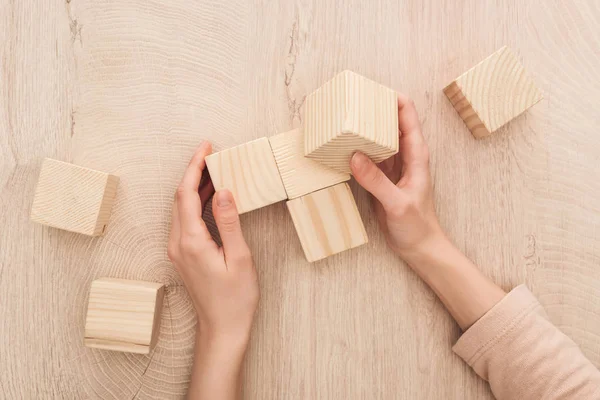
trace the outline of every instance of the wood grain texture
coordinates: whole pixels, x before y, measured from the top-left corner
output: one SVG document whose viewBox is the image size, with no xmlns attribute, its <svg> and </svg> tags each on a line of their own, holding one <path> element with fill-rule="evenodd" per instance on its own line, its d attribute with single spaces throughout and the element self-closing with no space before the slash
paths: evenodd
<svg viewBox="0 0 600 400">
<path fill-rule="evenodd" d="M 398 109 L 396 92 L 358 74 L 346 70 L 338 74 L 306 98 L 305 139 L 305 155 L 310 158 L 339 171 L 349 173 L 351 156 L 357 151 L 361 151 L 367 155 L 375 162 L 380 162 L 390 157 L 398 152 Z"/>
<path fill-rule="evenodd" d="M 84 343 L 87 347 L 143 354 L 149 354 L 157 341 L 163 301 L 164 289 L 162 284 L 149 282 L 128 280 L 115 278 L 100 278 L 92 282 L 89 297 L 85 324 Z"/>
<path fill-rule="evenodd" d="M 301 197 L 286 203 L 300 240 L 306 259 L 310 262 L 314 262 L 330 256 L 368 243 L 368 238 L 354 199 L 349 187 L 345 182 Z"/>
<path fill-rule="evenodd" d="M 543 95 L 509 47 L 504 46 L 457 78 L 445 88 L 444 92 L 469 129 L 476 138 L 482 138 L 490 135 L 499 128 L 535 104 L 542 100 Z"/>
<path fill-rule="evenodd" d="M 268 138 L 261 138 L 241 145 L 212 154 L 206 157 L 206 164 L 216 191 L 227 189 L 231 191 L 240 214 L 264 207 L 286 199 L 287 197 Z"/>
<path fill-rule="evenodd" d="M 42 164 L 31 211 L 31 221 L 65 230 L 93 236 L 97 236 L 104 233 L 109 220 L 119 181 L 119 177 L 106 173 L 97 171 L 52 159 L 46 158 Z"/>
<path fill-rule="evenodd" d="M 350 174 L 340 172 L 304 156 L 304 134 L 302 128 L 298 128 L 291 131 L 286 132 L 270 137 L 269 140 L 288 198 L 293 199 L 342 182 L 350 180 Z"/>
<path fill-rule="evenodd" d="M 366 7 L 364 1 L 350 0 L 341 7 L 334 1 L 259 2 L 111 0 L 4 1 L 0 9 L 0 228 L 0 399 L 181 399 L 188 387 L 197 321 L 189 298 L 166 254 L 173 194 L 196 147 L 203 140 L 211 140 L 218 151 L 301 126 L 306 118 L 305 98 L 338 72 L 348 68 L 414 98 L 429 147 L 437 213 L 450 238 L 490 277 L 507 289 L 525 282 L 539 298 L 551 321 L 572 338 L 595 365 L 600 366 L 600 209 L 600 175 L 598 125 L 600 55 L 599 8 L 597 1 L 439 1 L 393 0 Z M 307 263 L 284 202 L 242 215 L 242 226 L 259 272 L 261 299 L 246 359 L 243 387 L 246 399 L 493 399 L 488 386 L 449 350 L 460 332 L 433 293 L 388 250 L 371 209 L 370 197 L 353 182 L 349 183 L 369 237 L 369 244 L 311 264 Z M 483 142 L 473 138 L 440 88 L 505 44 L 511 46 L 546 98 Z M 89 349 L 82 344 L 90 282 L 104 276 L 164 283 L 165 292 L 159 339 L 150 355 Z M 120 176 L 121 181 L 106 236 L 90 237 L 32 224 L 29 215 L 43 157 L 51 157 Z"/>
</svg>

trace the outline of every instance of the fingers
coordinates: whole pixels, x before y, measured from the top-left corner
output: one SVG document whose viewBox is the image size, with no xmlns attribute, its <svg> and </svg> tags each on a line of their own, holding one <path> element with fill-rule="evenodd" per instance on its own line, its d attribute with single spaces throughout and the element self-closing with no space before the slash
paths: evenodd
<svg viewBox="0 0 600 400">
<path fill-rule="evenodd" d="M 213 199 L 213 213 L 215 220 L 223 245 L 223 249 L 226 261 L 228 266 L 240 264 L 250 260 L 250 252 L 242 232 L 238 211 L 233 197 L 230 191 L 226 190 L 220 190 L 215 195 Z"/>
<path fill-rule="evenodd" d="M 206 165 L 205 159 L 212 151 L 210 143 L 204 142 L 195 153 L 190 162 L 184 174 L 184 176 L 177 190 L 176 197 L 181 232 L 186 234 L 203 236 L 205 238 L 211 238 L 202 219 L 202 206 L 198 190 L 203 171 Z"/>
<path fill-rule="evenodd" d="M 209 199 L 215 192 L 214 186 L 212 180 L 205 169 L 198 191 L 203 209 L 205 209 Z M 206 179 L 203 177 L 206 176 Z"/>
<path fill-rule="evenodd" d="M 351 167 L 353 175 L 359 184 L 368 191 L 387 209 L 391 209 L 398 202 L 398 198 L 401 194 L 399 188 L 387 178 L 385 174 L 364 154 L 358 152 L 353 155 L 351 162 Z"/>
<path fill-rule="evenodd" d="M 413 138 L 418 138 L 419 135 L 422 140 L 421 127 L 417 111 L 413 101 L 407 96 L 401 93 L 398 93 L 398 109 L 399 117 L 398 119 L 399 129 L 403 136 L 409 135 Z"/>
<path fill-rule="evenodd" d="M 403 94 L 398 94 L 398 121 L 400 133 L 400 150 L 403 167 L 410 174 L 410 169 L 416 166 L 423 167 L 427 167 L 429 162 L 428 155 L 428 150 L 422 132 L 417 111 L 413 101 Z"/>
</svg>

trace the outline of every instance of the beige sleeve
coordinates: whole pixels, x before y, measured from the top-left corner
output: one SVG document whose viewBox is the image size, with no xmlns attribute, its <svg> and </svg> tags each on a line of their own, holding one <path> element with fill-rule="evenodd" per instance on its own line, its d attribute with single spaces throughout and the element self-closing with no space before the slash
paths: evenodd
<svg viewBox="0 0 600 400">
<path fill-rule="evenodd" d="M 575 343 L 551 323 L 540 304 L 525 286 L 521 285 L 514 289 L 464 333 L 452 349 L 470 365 L 479 376 L 489 382 L 496 399 L 600 399 L 600 372 L 582 353 Z"/>
</svg>

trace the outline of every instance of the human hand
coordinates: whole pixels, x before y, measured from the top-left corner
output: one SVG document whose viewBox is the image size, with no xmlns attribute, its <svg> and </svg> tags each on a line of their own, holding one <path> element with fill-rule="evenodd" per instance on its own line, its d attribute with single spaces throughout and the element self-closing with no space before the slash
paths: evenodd
<svg viewBox="0 0 600 400">
<path fill-rule="evenodd" d="M 431 179 L 429 169 L 429 151 L 424 139 L 414 103 L 403 94 L 398 94 L 398 117 L 400 140 L 400 150 L 398 154 L 383 162 L 378 166 L 362 153 L 355 153 L 351 161 L 351 169 L 356 181 L 374 196 L 374 208 L 382 230 L 391 249 L 410 264 L 413 256 L 430 249 L 430 244 L 444 237 L 435 212 Z"/>
<path fill-rule="evenodd" d="M 232 194 L 226 190 L 221 190 L 213 196 L 213 214 L 223 244 L 221 248 L 214 242 L 202 218 L 204 189 L 199 187 L 205 165 L 205 159 L 212 151 L 211 144 L 205 141 L 195 153 L 188 166 L 176 193 L 172 211 L 172 223 L 168 247 L 168 255 L 180 275 L 191 298 L 197 314 L 199 334 L 213 344 L 226 342 L 228 346 L 240 345 L 245 349 L 259 298 L 259 289 L 257 275 L 249 249 L 242 234 L 238 212 Z"/>
</svg>

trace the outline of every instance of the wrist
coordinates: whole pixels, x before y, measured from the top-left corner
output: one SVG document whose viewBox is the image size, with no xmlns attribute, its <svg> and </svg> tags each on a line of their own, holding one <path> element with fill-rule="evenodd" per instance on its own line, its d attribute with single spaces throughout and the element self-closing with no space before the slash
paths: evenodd
<svg viewBox="0 0 600 400">
<path fill-rule="evenodd" d="M 441 229 L 429 235 L 417 245 L 408 250 L 404 251 L 400 256 L 412 269 L 417 270 L 425 268 L 429 268 L 439 264 L 438 258 L 454 250 L 455 246 L 450 241 Z"/>
<path fill-rule="evenodd" d="M 243 355 L 245 352 L 249 342 L 249 333 L 244 332 L 237 334 L 229 334 L 218 332 L 208 329 L 203 329 L 199 327 L 196 332 L 196 346 L 200 348 L 204 351 L 210 352 L 216 354 Z"/>
</svg>

